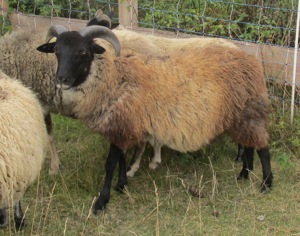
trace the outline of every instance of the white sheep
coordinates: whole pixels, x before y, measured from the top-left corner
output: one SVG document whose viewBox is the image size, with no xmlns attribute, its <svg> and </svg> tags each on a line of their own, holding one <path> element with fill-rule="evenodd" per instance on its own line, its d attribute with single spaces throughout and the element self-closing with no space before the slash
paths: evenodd
<svg viewBox="0 0 300 236">
<path fill-rule="evenodd" d="M 106 163 L 106 170 L 105 183 L 95 204 L 95 212 L 104 209 L 110 198 L 110 188 L 114 170 L 119 161 L 121 171 L 125 163 L 124 150 L 153 138 L 162 144 L 180 152 L 195 151 L 207 144 L 213 139 L 223 133 L 228 134 L 235 142 L 239 143 L 245 147 L 246 160 L 253 160 L 253 150 L 256 149 L 261 160 L 263 175 L 261 191 L 265 191 L 271 186 L 273 177 L 271 169 L 268 141 L 269 136 L 266 128 L 269 109 L 268 104 L 268 95 L 263 75 L 262 66 L 255 57 L 247 54 L 241 50 L 221 45 L 209 45 L 200 48 L 196 47 L 189 50 L 183 49 L 162 57 L 151 57 L 138 54 L 123 56 L 121 52 L 121 46 L 117 36 L 110 30 L 104 27 L 96 26 L 91 26 L 77 32 L 64 30 L 56 31 L 54 26 L 49 30 L 53 37 L 57 37 L 56 42 L 43 44 L 37 48 L 39 51 L 56 54 L 58 61 L 58 67 L 56 75 L 57 85 L 62 89 L 64 102 L 73 108 L 73 113 L 91 129 L 104 135 L 111 143 L 110 151 Z M 103 38 L 114 46 L 114 56 L 92 40 L 99 37 Z M 253 164 L 244 161 L 240 177 L 247 178 L 249 169 L 253 170 Z M 119 175 L 117 188 L 122 188 L 127 182 L 126 174 L 123 170 Z"/>
<path fill-rule="evenodd" d="M 35 95 L 18 81 L 10 78 L 0 71 L 0 161 L 0 227 L 7 225 L 6 208 L 14 206 L 14 219 L 16 228 L 21 229 L 24 225 L 23 213 L 21 207 L 20 202 L 27 187 L 35 181 L 40 172 L 44 160 L 47 144 L 47 132 L 43 117 L 43 111 Z"/>
</svg>

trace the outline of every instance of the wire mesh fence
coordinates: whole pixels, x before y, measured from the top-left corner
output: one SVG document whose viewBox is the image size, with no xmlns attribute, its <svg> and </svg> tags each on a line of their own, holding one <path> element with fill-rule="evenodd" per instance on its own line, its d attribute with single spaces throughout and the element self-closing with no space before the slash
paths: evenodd
<svg viewBox="0 0 300 236">
<path fill-rule="evenodd" d="M 76 0 L 10 0 L 8 6 L 8 1 L 1 0 L 2 24 L 1 30 L 2 34 L 13 28 L 24 28 L 21 17 L 25 16 L 33 18 L 30 22 L 34 27 L 45 19 L 37 16 L 42 16 L 50 20 L 50 24 L 55 24 L 55 18 L 63 18 L 70 29 L 76 28 L 76 24 L 81 26 L 85 24 L 73 19 L 85 21 L 91 18 L 99 8 L 105 13 L 113 12 L 112 17 L 112 22 L 120 22 L 132 30 L 141 31 L 159 35 L 163 33 L 169 37 L 220 37 L 231 40 L 250 53 L 256 55 L 263 64 L 270 97 L 277 110 L 286 115 L 293 115 L 293 108 L 300 109 L 300 71 L 296 59 L 298 52 L 297 36 L 298 32 L 297 20 L 299 0 L 156 0 L 152 1 L 146 0 L 122 0 L 116 1 L 88 0 L 84 1 Z M 7 15 L 17 17 L 14 22 L 8 19 Z"/>
</svg>

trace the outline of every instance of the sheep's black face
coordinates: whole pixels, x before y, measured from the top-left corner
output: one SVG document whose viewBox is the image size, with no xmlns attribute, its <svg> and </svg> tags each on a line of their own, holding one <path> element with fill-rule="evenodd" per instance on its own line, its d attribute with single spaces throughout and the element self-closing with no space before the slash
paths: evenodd
<svg viewBox="0 0 300 236">
<path fill-rule="evenodd" d="M 89 40 L 83 37 L 76 32 L 65 32 L 58 35 L 56 43 L 48 43 L 36 48 L 40 51 L 45 52 L 55 53 L 58 63 L 56 78 L 57 85 L 63 89 L 67 89 L 78 86 L 86 80 L 90 71 L 91 64 L 94 58 L 94 53 L 100 54 L 105 52 L 105 49 L 100 46 L 95 44 L 93 40 Z"/>
</svg>

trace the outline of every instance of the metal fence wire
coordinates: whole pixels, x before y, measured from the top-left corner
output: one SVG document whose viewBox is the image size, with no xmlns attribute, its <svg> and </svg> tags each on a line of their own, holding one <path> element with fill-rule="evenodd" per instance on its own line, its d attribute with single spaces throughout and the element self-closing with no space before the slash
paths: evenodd
<svg viewBox="0 0 300 236">
<path fill-rule="evenodd" d="M 27 16 L 33 17 L 32 23 L 34 28 L 40 19 L 38 15 L 48 17 L 51 21 L 55 17 L 66 17 L 70 28 L 72 28 L 72 24 L 76 24 L 73 19 L 89 20 L 99 8 L 105 13 L 113 12 L 112 17 L 113 22 L 120 22 L 128 28 L 133 30 L 172 37 L 220 37 L 230 40 L 239 45 L 248 52 L 257 56 L 264 66 L 265 78 L 268 85 L 270 98 L 278 111 L 285 115 L 290 115 L 293 122 L 294 110 L 300 108 L 300 72 L 297 60 L 298 55 L 299 19 L 299 8 L 300 0 L 156 0 L 152 1 L 146 0 L 121 0 L 117 1 L 87 0 L 10 0 L 8 5 L 8 1 L 1 0 L 2 25 L 1 30 L 2 34 L 12 28 L 23 28 L 20 18 L 13 24 L 6 15 Z"/>
</svg>

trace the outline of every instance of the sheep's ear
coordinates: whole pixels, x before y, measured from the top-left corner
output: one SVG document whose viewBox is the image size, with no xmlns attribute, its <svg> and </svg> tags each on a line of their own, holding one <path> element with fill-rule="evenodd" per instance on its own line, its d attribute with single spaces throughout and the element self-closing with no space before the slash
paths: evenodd
<svg viewBox="0 0 300 236">
<path fill-rule="evenodd" d="M 121 23 L 112 23 L 111 25 L 111 29 L 113 29 L 117 28 L 120 24 Z"/>
<path fill-rule="evenodd" d="M 41 45 L 38 47 L 37 48 L 38 51 L 45 53 L 54 53 L 54 49 L 56 42 L 51 42 L 53 43 L 48 43 Z"/>
<path fill-rule="evenodd" d="M 106 51 L 105 48 L 102 47 L 96 44 L 95 43 L 92 47 L 93 52 L 96 54 L 102 54 Z"/>
</svg>

